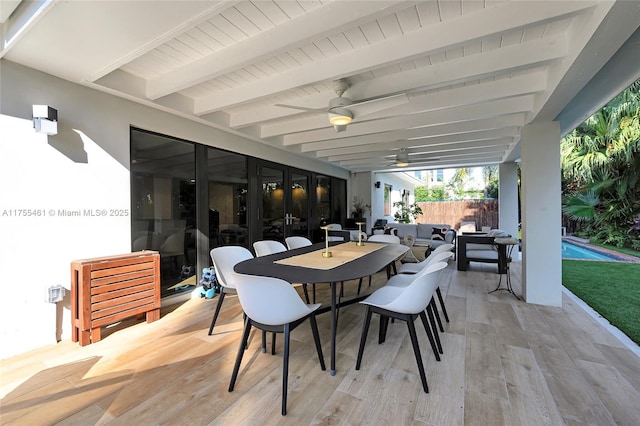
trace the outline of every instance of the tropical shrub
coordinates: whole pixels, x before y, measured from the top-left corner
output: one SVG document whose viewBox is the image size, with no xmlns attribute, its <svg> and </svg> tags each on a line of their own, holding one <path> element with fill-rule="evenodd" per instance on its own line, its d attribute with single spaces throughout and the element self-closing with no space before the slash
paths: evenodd
<svg viewBox="0 0 640 426">
<path fill-rule="evenodd" d="M 398 202 L 394 202 L 393 205 L 397 209 L 394 215 L 394 220 L 399 223 L 411 223 L 411 219 L 415 220 L 418 216 L 423 214 L 422 209 L 416 204 L 407 205 L 405 202 L 400 201 Z"/>
<path fill-rule="evenodd" d="M 571 218 L 584 224 L 583 231 L 595 241 L 620 247 L 631 247 L 640 248 L 640 239 L 639 232 L 634 230 L 634 220 L 640 216 L 640 79 L 588 119 L 562 140 L 563 199 L 563 212 Z"/>
</svg>

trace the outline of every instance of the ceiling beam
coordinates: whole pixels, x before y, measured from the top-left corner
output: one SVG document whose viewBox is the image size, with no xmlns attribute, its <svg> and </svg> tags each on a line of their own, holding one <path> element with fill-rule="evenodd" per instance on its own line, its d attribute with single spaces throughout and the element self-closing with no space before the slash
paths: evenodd
<svg viewBox="0 0 640 426">
<path fill-rule="evenodd" d="M 511 139 L 508 138 L 493 139 L 494 143 L 488 143 L 488 141 L 483 141 L 483 146 L 479 149 L 477 141 L 437 145 L 420 149 L 420 155 L 428 155 L 432 156 L 440 154 L 462 151 L 484 152 L 505 151 L 511 146 L 507 143 L 502 143 Z M 345 162 L 353 160 L 372 159 L 370 158 L 382 157 L 391 155 L 395 156 L 397 154 L 390 154 L 388 150 L 383 151 L 358 153 L 332 156 L 326 159 L 330 162 Z M 410 150 L 407 151 L 411 154 Z"/>
<path fill-rule="evenodd" d="M 431 161 L 413 164 L 408 167 L 391 167 L 382 163 L 375 167 L 363 167 L 357 166 L 349 168 L 350 171 L 355 172 L 371 171 L 378 172 L 407 172 L 421 170 L 448 168 L 478 167 L 478 166 L 499 164 L 502 160 L 502 156 L 491 155 L 487 155 L 474 158 L 460 159 L 454 162 Z"/>
<path fill-rule="evenodd" d="M 421 148 L 421 151 L 433 146 L 449 146 L 449 144 L 470 143 L 474 143 L 478 146 L 482 145 L 491 144 L 493 139 L 499 139 L 500 143 L 505 143 L 510 144 L 514 141 L 515 137 L 509 134 L 509 131 L 503 132 L 500 130 L 478 132 L 471 134 L 466 134 L 450 136 L 443 136 L 419 140 L 419 143 L 410 143 L 410 141 L 398 141 L 390 142 L 381 146 L 373 146 L 369 147 L 363 146 L 342 148 L 327 150 L 320 150 L 315 153 L 318 158 L 327 158 L 333 156 L 366 152 L 367 147 L 371 151 L 377 151 L 381 148 L 388 150 L 398 150 L 405 148 L 410 150 L 413 148 Z"/>
<path fill-rule="evenodd" d="M 399 141 L 408 145 L 413 144 L 419 144 L 422 139 L 432 137 L 450 135 L 455 135 L 486 130 L 490 130 L 507 128 L 518 129 L 524 125 L 524 113 L 516 113 L 498 117 L 457 123 L 451 123 L 405 130 L 375 134 L 368 137 L 359 137 L 352 140 L 344 141 L 342 139 L 340 144 L 330 144 L 328 140 L 326 144 L 318 143 L 313 145 L 319 149 L 324 150 L 335 148 L 349 148 L 360 147 L 359 150 L 365 150 L 376 149 L 376 147 L 390 142 Z"/>
<path fill-rule="evenodd" d="M 504 78 L 494 81 L 464 86 L 447 91 L 437 92 L 412 97 L 408 103 L 367 116 L 367 121 L 390 116 L 412 114 L 431 110 L 449 108 L 504 98 L 539 92 L 544 90 L 546 86 L 546 79 L 544 71 L 510 78 Z M 292 120 L 266 124 L 261 126 L 261 137 L 266 138 L 305 131 L 312 129 L 326 128 L 328 125 L 326 115 L 318 114 L 304 118 L 298 118 L 299 112 Z M 246 117 L 244 125 L 253 124 L 248 121 L 253 115 L 256 124 L 260 117 L 266 117 L 262 112 L 266 110 L 272 111 L 279 108 L 263 107 L 232 114 L 231 123 L 238 122 L 239 117 Z M 349 135 L 353 135 L 353 130 L 349 128 Z"/>
<path fill-rule="evenodd" d="M 566 37 L 562 34 L 555 35 L 475 54 L 469 55 L 435 64 L 406 71 L 401 73 L 400 78 L 393 73 L 374 80 L 366 80 L 355 84 L 349 89 L 358 97 L 357 93 L 362 92 L 371 97 L 379 96 L 386 93 L 397 93 L 413 91 L 417 88 L 432 89 L 459 83 L 479 80 L 489 75 L 501 74 L 505 75 L 524 68 L 546 63 L 563 58 L 567 54 L 568 50 Z"/>
<path fill-rule="evenodd" d="M 541 7 L 535 2 L 509 2 L 439 24 L 426 26 L 419 30 L 405 34 L 401 37 L 387 39 L 382 42 L 311 63 L 274 76 L 265 78 L 236 88 L 218 91 L 214 94 L 197 99 L 194 113 L 199 115 L 252 101 L 319 81 L 330 80 L 359 73 L 397 61 L 405 61 L 409 58 L 422 56 L 483 38 L 493 34 L 497 34 L 518 28 L 526 27 L 542 21 L 556 19 L 560 16 L 568 16 L 593 6 L 594 2 L 577 1 L 573 2 L 550 2 Z M 425 49 L 425 39 L 430 41 L 429 49 Z"/>
<path fill-rule="evenodd" d="M 400 3 L 389 1 L 377 1 L 373 2 L 353 1 L 345 2 L 333 1 L 261 33 L 258 37 L 251 37 L 183 66 L 148 81 L 147 96 L 152 100 L 216 78 L 238 69 L 303 46 L 317 40 L 345 30 L 352 26 L 368 22 L 402 8 L 410 7 L 413 2 Z"/>
<path fill-rule="evenodd" d="M 423 127 L 490 118 L 508 114 L 531 111 L 533 107 L 533 95 L 525 95 L 520 97 L 505 99 L 444 110 L 437 110 L 406 117 L 397 117 L 365 123 L 358 123 L 349 125 L 354 127 L 358 126 L 363 128 L 367 133 L 361 135 L 338 139 L 334 137 L 335 133 L 332 129 L 326 132 L 322 131 L 313 131 L 300 134 L 286 135 L 284 139 L 283 146 L 292 145 L 288 141 L 294 139 L 303 143 L 300 151 L 305 152 L 321 149 L 334 148 L 358 144 L 364 144 L 387 141 L 389 136 L 379 132 L 399 131 L 392 137 L 403 138 L 414 137 L 409 135 L 419 136 L 422 130 L 411 130 L 418 126 Z"/>
</svg>

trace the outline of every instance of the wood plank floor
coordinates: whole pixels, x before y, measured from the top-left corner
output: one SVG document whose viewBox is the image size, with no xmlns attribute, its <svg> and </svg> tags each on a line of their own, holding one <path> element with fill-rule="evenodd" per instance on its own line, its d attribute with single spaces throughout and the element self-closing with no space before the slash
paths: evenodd
<svg viewBox="0 0 640 426">
<path fill-rule="evenodd" d="M 640 359 L 566 296 L 561 309 L 521 303 L 507 292 L 486 293 L 496 287 L 498 276 L 494 265 L 472 264 L 472 270 L 459 273 L 451 263 L 441 283 L 451 321 L 441 335 L 444 352 L 441 362 L 436 362 L 419 320 L 416 324 L 431 393 L 423 393 L 405 323 L 390 323 L 386 343 L 377 345 L 377 316 L 372 323 L 360 372 L 354 370 L 364 313 L 363 305 L 355 304 L 340 310 L 336 377 L 320 370 L 310 331 L 305 323 L 292 333 L 289 386 L 288 416 L 280 416 L 282 337 L 278 339 L 276 356 L 261 353 L 259 333 L 253 334 L 233 393 L 227 391 L 242 327 L 242 314 L 236 296 L 226 297 L 213 337 L 206 334 L 217 300 L 195 299 L 163 310 L 161 320 L 149 324 L 133 320 L 103 331 L 103 340 L 85 347 L 66 341 L 1 362 L 0 423 L 8 425 L 153 425 L 328 424 L 405 425 L 638 425 L 640 420 Z M 323 314 L 318 319 L 325 359 L 329 363 L 329 315 Z M 520 263 L 513 262 L 512 275 L 516 292 L 520 294 Z M 345 297 L 353 296 L 358 283 L 345 283 Z M 327 302 L 326 286 L 318 285 L 318 297 Z M 373 288 L 384 284 L 383 275 L 374 276 Z"/>
</svg>

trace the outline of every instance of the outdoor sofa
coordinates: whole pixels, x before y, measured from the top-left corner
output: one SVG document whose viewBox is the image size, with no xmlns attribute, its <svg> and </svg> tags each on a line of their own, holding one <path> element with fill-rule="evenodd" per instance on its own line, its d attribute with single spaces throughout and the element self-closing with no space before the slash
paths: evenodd
<svg viewBox="0 0 640 426">
<path fill-rule="evenodd" d="M 456 238 L 457 232 L 447 224 L 425 224 L 389 223 L 385 226 L 388 228 L 393 228 L 397 229 L 397 236 L 402 239 L 407 235 L 411 235 L 415 238 L 414 246 L 425 246 L 430 244 L 431 248 L 435 248 L 442 244 L 449 243 L 454 244 L 454 249 L 455 251 Z"/>
<path fill-rule="evenodd" d="M 469 262 L 495 263 L 499 265 L 499 269 L 498 273 L 502 274 L 506 272 L 506 265 L 499 263 L 500 254 L 499 250 L 505 250 L 505 246 L 499 246 L 494 243 L 495 238 L 510 237 L 508 233 L 499 229 L 494 229 L 482 234 L 477 233 L 469 234 L 462 234 L 457 237 L 457 269 L 460 271 L 466 271 L 469 266 Z M 506 257 L 506 253 L 501 254 Z"/>
</svg>

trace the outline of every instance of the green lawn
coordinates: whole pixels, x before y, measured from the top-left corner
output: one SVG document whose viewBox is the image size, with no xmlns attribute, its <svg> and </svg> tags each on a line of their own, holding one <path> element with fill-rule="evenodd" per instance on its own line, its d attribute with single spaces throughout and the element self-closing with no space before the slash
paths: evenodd
<svg viewBox="0 0 640 426">
<path fill-rule="evenodd" d="M 577 260 L 563 260 L 562 282 L 567 288 L 634 341 L 640 345 L 640 263 L 605 262 L 581 261 Z"/>
</svg>

